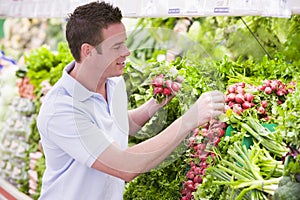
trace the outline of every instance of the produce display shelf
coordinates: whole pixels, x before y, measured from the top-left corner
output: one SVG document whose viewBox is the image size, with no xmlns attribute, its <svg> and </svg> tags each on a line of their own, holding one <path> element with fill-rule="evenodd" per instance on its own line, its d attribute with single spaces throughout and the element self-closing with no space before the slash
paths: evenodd
<svg viewBox="0 0 300 200">
<path fill-rule="evenodd" d="M 32 200 L 32 198 L 31 198 L 18 190 L 18 189 L 5 180 L 1 178 L 0 179 L 0 200 Z"/>
</svg>

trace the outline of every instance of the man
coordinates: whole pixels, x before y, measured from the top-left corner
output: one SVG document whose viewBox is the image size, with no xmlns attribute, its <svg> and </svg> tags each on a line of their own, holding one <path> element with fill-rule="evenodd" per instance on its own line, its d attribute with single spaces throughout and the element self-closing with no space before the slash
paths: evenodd
<svg viewBox="0 0 300 200">
<path fill-rule="evenodd" d="M 152 98 L 139 108 L 129 111 L 127 109 L 127 96 L 125 84 L 122 76 L 126 58 L 130 53 L 125 44 L 126 40 L 125 27 L 121 21 L 122 15 L 119 9 L 103 2 L 94 2 L 78 7 L 70 16 L 66 28 L 66 36 L 72 54 L 75 60 L 66 67 L 61 78 L 46 95 L 40 110 L 37 123 L 46 160 L 46 169 L 44 173 L 40 199 L 59 200 L 87 200 L 118 200 L 122 199 L 125 181 L 130 181 L 140 174 L 148 171 L 162 162 L 193 129 L 222 113 L 224 108 L 224 97 L 221 92 L 215 91 L 203 94 L 197 101 L 184 115 L 173 122 L 170 126 L 154 137 L 132 147 L 127 147 L 128 137 L 138 131 L 164 104 L 159 104 Z"/>
</svg>

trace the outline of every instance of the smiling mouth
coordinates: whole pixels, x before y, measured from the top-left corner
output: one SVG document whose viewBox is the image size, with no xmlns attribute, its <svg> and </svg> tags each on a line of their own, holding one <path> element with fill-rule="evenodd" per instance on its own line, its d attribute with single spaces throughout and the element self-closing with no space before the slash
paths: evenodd
<svg viewBox="0 0 300 200">
<path fill-rule="evenodd" d="M 117 62 L 117 65 L 125 65 L 125 62 Z"/>
</svg>

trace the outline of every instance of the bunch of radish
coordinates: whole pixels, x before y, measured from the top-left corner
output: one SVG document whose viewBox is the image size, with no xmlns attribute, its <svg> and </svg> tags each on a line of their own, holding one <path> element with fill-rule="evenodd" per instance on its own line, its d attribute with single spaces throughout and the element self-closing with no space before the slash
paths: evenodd
<svg viewBox="0 0 300 200">
<path fill-rule="evenodd" d="M 177 77 L 177 81 L 171 80 L 172 79 L 167 77 L 163 74 L 161 74 L 156 76 L 152 79 L 151 84 L 153 88 L 153 97 L 160 103 L 165 99 L 174 93 L 176 93 L 180 88 L 180 82 L 181 77 Z"/>
<path fill-rule="evenodd" d="M 254 106 L 255 105 L 253 101 L 254 101 L 254 96 L 253 92 L 257 91 L 256 90 L 254 86 L 250 85 L 249 86 L 250 90 L 249 91 L 245 90 L 246 84 L 243 82 L 239 82 L 229 86 L 228 85 L 226 97 L 225 102 L 226 100 L 225 110 L 230 109 L 239 114 L 245 110 Z"/>
<path fill-rule="evenodd" d="M 239 114 L 250 108 L 254 108 L 260 116 L 268 120 L 268 105 L 270 108 L 271 104 L 270 100 L 272 95 L 277 100 L 276 104 L 280 105 L 285 99 L 285 95 L 292 93 L 295 89 L 295 82 L 291 82 L 287 84 L 282 83 L 280 80 L 265 80 L 262 85 L 255 86 L 241 82 L 228 86 L 226 94 L 226 103 L 225 110 L 231 109 L 235 112 Z"/>
<path fill-rule="evenodd" d="M 182 191 L 181 190 L 182 195 L 181 200 L 189 200 L 193 199 L 192 193 L 197 190 L 197 185 L 201 184 L 204 176 L 205 176 L 206 170 L 210 165 L 211 161 L 212 163 L 216 155 L 210 150 L 213 146 L 217 147 L 220 141 L 220 138 L 224 136 L 227 125 L 223 122 L 216 120 L 212 120 L 212 121 L 194 130 L 193 136 L 189 138 L 189 146 L 190 148 L 188 152 L 189 156 L 193 160 L 200 160 L 199 164 L 193 161 L 189 162 L 189 169 L 186 174 L 186 181 L 184 181 Z"/>
</svg>

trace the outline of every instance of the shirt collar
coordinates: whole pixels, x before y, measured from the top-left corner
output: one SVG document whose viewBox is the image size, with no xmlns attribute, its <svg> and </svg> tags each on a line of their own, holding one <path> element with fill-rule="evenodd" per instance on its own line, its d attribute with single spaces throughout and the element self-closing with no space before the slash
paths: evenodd
<svg viewBox="0 0 300 200">
<path fill-rule="evenodd" d="M 87 99 L 93 95 L 93 92 L 90 91 L 81 84 L 68 73 L 73 69 L 75 65 L 75 61 L 73 61 L 65 67 L 63 71 L 62 78 L 62 79 L 63 84 L 62 85 L 71 96 L 80 101 L 83 101 Z"/>
<path fill-rule="evenodd" d="M 71 96 L 80 101 L 83 101 L 94 95 L 100 95 L 98 94 L 90 91 L 81 84 L 75 79 L 71 76 L 70 76 L 69 72 L 73 69 L 75 65 L 75 61 L 73 61 L 70 63 L 64 68 L 62 76 L 62 80 L 63 84 L 62 85 Z M 107 82 L 108 87 L 113 87 L 117 84 L 116 83 L 113 79 L 114 78 L 109 78 L 108 77 Z"/>
</svg>

